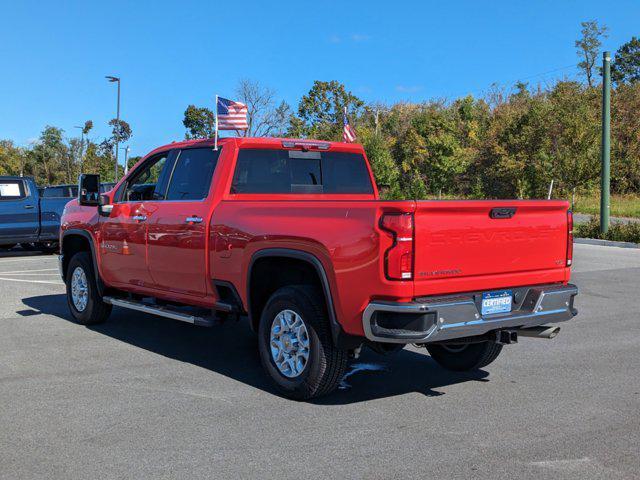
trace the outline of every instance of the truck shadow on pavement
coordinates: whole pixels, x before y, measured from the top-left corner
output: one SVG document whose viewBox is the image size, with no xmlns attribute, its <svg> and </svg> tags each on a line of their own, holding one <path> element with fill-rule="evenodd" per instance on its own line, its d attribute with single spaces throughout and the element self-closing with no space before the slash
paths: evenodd
<svg viewBox="0 0 640 480">
<path fill-rule="evenodd" d="M 258 354 L 256 338 L 244 321 L 227 323 L 213 328 L 205 328 L 141 313 L 115 308 L 107 322 L 99 325 L 84 327 L 73 322 L 69 313 L 65 294 L 26 297 L 22 302 L 31 309 L 16 312 L 24 316 L 46 314 L 74 323 L 79 328 L 86 328 L 112 338 L 163 356 L 204 368 L 270 393 L 278 395 L 263 371 Z M 353 361 L 339 389 L 334 394 L 312 401 L 320 405 L 342 405 L 417 392 L 429 397 L 435 397 L 446 394 L 438 389 L 451 385 L 472 381 L 488 382 L 488 373 L 482 370 L 474 373 L 456 373 L 447 371 L 438 366 L 426 353 L 405 349 L 395 355 L 381 356 L 365 348 L 359 359 Z"/>
</svg>

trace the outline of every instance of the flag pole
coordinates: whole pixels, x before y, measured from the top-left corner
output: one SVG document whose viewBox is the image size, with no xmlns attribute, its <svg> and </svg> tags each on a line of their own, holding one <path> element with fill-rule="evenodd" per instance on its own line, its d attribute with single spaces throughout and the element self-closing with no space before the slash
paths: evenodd
<svg viewBox="0 0 640 480">
<path fill-rule="evenodd" d="M 218 95 L 216 95 L 215 98 L 215 111 L 214 109 L 215 115 L 215 131 L 214 150 L 218 151 Z"/>
</svg>

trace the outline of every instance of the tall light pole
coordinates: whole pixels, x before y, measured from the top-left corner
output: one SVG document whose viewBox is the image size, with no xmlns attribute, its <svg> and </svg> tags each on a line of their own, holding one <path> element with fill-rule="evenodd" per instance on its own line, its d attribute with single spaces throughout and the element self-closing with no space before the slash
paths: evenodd
<svg viewBox="0 0 640 480">
<path fill-rule="evenodd" d="M 116 183 L 118 179 L 118 150 L 119 152 L 118 144 L 120 125 L 120 88 L 121 82 L 119 77 L 111 76 L 106 76 L 106 77 L 110 83 L 117 82 L 117 114 L 116 118 L 115 153 L 115 175 L 114 177 Z"/>
<path fill-rule="evenodd" d="M 602 86 L 603 90 L 602 99 L 602 125 L 601 158 L 602 167 L 601 178 L 601 195 L 600 218 L 600 232 L 603 234 L 607 233 L 609 226 L 610 204 L 610 93 L 611 89 L 610 80 L 610 52 L 603 52 L 603 81 Z"/>
<path fill-rule="evenodd" d="M 84 173 L 82 172 L 83 166 L 83 159 L 84 139 L 84 127 L 82 126 L 75 126 L 73 127 L 81 130 L 80 156 L 80 173 Z"/>
<path fill-rule="evenodd" d="M 124 175 L 127 175 L 128 173 L 128 156 L 130 151 L 130 147 L 127 145 L 128 146 L 122 148 L 125 152 L 125 158 Z"/>
</svg>

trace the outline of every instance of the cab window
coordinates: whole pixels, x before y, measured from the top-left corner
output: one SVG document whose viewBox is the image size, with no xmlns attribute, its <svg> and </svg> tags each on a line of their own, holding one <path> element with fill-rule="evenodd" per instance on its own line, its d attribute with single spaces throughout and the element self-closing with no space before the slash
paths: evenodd
<svg viewBox="0 0 640 480">
<path fill-rule="evenodd" d="M 167 200 L 201 200 L 206 198 L 209 192 L 214 171 L 216 166 L 220 151 L 215 151 L 211 148 L 195 148 L 181 150 L 175 163 L 174 169 L 169 181 L 166 197 Z"/>
<path fill-rule="evenodd" d="M 23 182 L 19 180 L 5 180 L 0 182 L 0 201 L 5 200 L 18 200 L 26 197 L 24 186 Z"/>
</svg>

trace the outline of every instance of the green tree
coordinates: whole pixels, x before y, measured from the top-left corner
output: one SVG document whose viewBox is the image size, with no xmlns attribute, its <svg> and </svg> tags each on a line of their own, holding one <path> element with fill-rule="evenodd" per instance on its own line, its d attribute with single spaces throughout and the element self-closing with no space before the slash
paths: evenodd
<svg viewBox="0 0 640 480">
<path fill-rule="evenodd" d="M 589 87 L 593 87 L 594 67 L 600 51 L 601 39 L 608 37 L 607 33 L 608 29 L 605 25 L 600 26 L 596 20 L 591 21 L 582 22 L 581 37 L 575 41 L 575 45 L 578 55 L 581 60 L 578 64 L 578 66 L 586 77 Z"/>
<path fill-rule="evenodd" d="M 215 116 L 212 110 L 205 107 L 200 108 L 190 104 L 184 112 L 183 124 L 187 130 L 185 137 L 188 139 L 207 138 L 213 138 L 215 131 Z"/>
<path fill-rule="evenodd" d="M 64 181 L 66 172 L 68 177 L 68 172 L 65 164 L 69 153 L 63 139 L 63 130 L 53 126 L 47 125 L 42 132 L 38 142 L 32 150 L 32 154 L 35 161 L 34 170 L 35 175 L 41 183 L 50 184 L 60 183 Z"/>
<path fill-rule="evenodd" d="M 20 175 L 24 173 L 25 168 L 28 157 L 24 150 L 15 146 L 13 142 L 9 140 L 0 140 L 0 175 Z"/>
<path fill-rule="evenodd" d="M 577 189 L 587 189 L 594 186 L 599 176 L 600 129 L 599 120 L 599 93 L 591 89 L 584 90 L 582 86 L 575 82 L 559 82 L 550 93 L 551 109 L 546 119 L 551 150 L 550 151 L 553 164 L 553 175 L 559 180 L 561 189 L 573 197 Z"/>
<path fill-rule="evenodd" d="M 613 81 L 617 83 L 631 83 L 640 81 L 640 40 L 634 36 L 630 41 L 625 43 L 616 51 L 614 59 L 611 66 L 611 76 Z"/>
<path fill-rule="evenodd" d="M 364 102 L 347 90 L 344 85 L 336 81 L 325 82 L 316 80 L 308 93 L 301 98 L 298 109 L 298 115 L 302 121 L 301 129 L 305 135 L 324 140 L 336 140 L 341 139 L 343 110 L 346 106 L 348 113 L 353 121 L 360 113 Z"/>
<path fill-rule="evenodd" d="M 125 142 L 129 140 L 132 135 L 132 130 L 130 126 L 126 121 L 122 120 L 113 119 L 109 121 L 109 124 L 112 128 L 112 136 L 108 139 L 111 144 L 119 143 L 120 144 Z"/>
<path fill-rule="evenodd" d="M 398 167 L 394 161 L 391 151 L 390 142 L 369 128 L 362 128 L 358 133 L 373 171 L 374 176 L 382 197 L 386 199 L 394 199 L 402 197 L 402 188 L 400 184 L 400 172 Z"/>
</svg>

